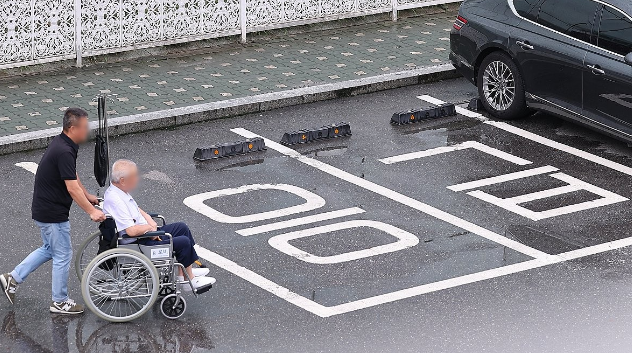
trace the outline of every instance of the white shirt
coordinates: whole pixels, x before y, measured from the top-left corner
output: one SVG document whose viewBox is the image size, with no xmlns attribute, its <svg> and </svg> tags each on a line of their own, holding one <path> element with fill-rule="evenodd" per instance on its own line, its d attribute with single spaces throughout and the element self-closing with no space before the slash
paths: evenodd
<svg viewBox="0 0 632 353">
<path fill-rule="evenodd" d="M 108 215 L 112 216 L 116 223 L 117 229 L 121 235 L 126 231 L 124 230 L 135 225 L 147 225 L 147 222 L 141 213 L 137 204 L 131 195 L 123 191 L 114 185 L 110 185 L 104 195 L 103 212 Z M 125 244 L 134 242 L 134 239 L 123 239 L 120 243 Z"/>
</svg>

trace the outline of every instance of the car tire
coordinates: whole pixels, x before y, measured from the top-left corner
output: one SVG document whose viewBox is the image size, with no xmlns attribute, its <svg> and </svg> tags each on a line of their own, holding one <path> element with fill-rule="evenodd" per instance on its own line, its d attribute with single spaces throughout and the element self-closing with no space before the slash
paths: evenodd
<svg viewBox="0 0 632 353">
<path fill-rule="evenodd" d="M 477 84 L 480 98 L 486 110 L 495 117 L 505 120 L 513 120 L 526 117 L 530 112 L 526 104 L 524 85 L 520 71 L 517 66 L 509 56 L 501 52 L 493 52 L 483 59 L 478 71 Z"/>
</svg>

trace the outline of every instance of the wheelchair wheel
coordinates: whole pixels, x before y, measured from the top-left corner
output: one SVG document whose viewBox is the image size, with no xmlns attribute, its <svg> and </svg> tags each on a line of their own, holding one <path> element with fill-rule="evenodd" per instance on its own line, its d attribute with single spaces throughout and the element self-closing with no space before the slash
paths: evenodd
<svg viewBox="0 0 632 353">
<path fill-rule="evenodd" d="M 85 239 L 77 251 L 75 257 L 74 263 L 77 276 L 80 282 L 82 279 L 83 273 L 88 265 L 97 254 L 99 246 L 100 231 L 97 231 Z"/>
<path fill-rule="evenodd" d="M 104 252 L 93 259 L 84 271 L 81 286 L 82 295 L 87 307 L 100 318 L 112 322 L 124 322 L 131 321 L 145 314 L 157 300 L 159 289 L 159 274 L 152 262 L 145 255 L 130 249 L 118 248 Z"/>
<path fill-rule="evenodd" d="M 162 314 L 169 319 L 178 319 L 183 315 L 186 310 L 186 302 L 184 298 L 175 294 L 172 294 L 165 297 L 162 301 L 160 306 Z"/>
</svg>

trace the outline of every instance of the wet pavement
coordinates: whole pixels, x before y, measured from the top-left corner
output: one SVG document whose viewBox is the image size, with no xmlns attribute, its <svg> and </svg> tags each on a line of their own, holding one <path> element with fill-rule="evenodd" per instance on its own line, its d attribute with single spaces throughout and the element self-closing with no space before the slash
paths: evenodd
<svg viewBox="0 0 632 353">
<path fill-rule="evenodd" d="M 105 323 L 89 313 L 79 318 L 59 318 L 48 314 L 50 266 L 42 267 L 20 289 L 15 307 L 0 299 L 0 351 L 10 352 L 416 352 L 625 352 L 629 347 L 631 307 L 628 303 L 632 279 L 629 240 L 632 153 L 626 144 L 544 114 L 507 124 L 462 115 L 403 126 L 389 125 L 391 113 L 427 104 L 416 97 L 422 95 L 460 103 L 472 98 L 476 90 L 461 79 L 271 111 L 265 113 L 116 138 L 111 141 L 113 158 L 132 158 L 144 172 L 144 184 L 135 197 L 143 209 L 160 211 L 169 220 L 184 220 L 190 225 L 219 284 L 202 298 L 187 298 L 188 312 L 177 322 L 166 321 L 157 309 L 132 323 L 118 325 Z M 0 256 L 6 272 L 37 244 L 38 235 L 29 217 L 32 174 L 14 163 L 39 161 L 42 150 L 0 157 L 0 178 L 5 201 L 0 206 L 5 230 Z M 278 142 L 284 132 L 339 122 L 351 122 L 353 136 L 298 146 L 290 150 L 269 142 L 266 152 L 201 163 L 191 159 L 196 147 L 238 140 L 249 131 Z M 71 216 L 75 246 L 96 227 L 75 208 Z M 80 173 L 89 189 L 96 191 L 91 172 L 91 147 L 85 146 L 80 155 Z M 238 187 L 241 193 L 201 196 L 183 201 L 191 196 Z M 73 297 L 80 299 L 78 280 L 72 276 Z"/>
</svg>

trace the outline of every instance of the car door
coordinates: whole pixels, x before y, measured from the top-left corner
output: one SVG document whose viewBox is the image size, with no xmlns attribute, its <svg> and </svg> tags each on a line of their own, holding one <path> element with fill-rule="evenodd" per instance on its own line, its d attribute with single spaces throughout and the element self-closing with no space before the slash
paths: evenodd
<svg viewBox="0 0 632 353">
<path fill-rule="evenodd" d="M 586 69 L 584 73 L 584 115 L 590 119 L 610 125 L 619 130 L 626 130 L 629 135 L 632 131 L 632 66 L 624 61 L 624 57 L 632 51 L 632 20 L 630 16 L 611 6 L 604 4 L 597 39 L 597 47 L 590 49 L 585 60 Z"/>
<path fill-rule="evenodd" d="M 518 15 L 524 19 L 511 34 L 510 49 L 517 61 L 525 78 L 525 88 L 532 103 L 543 108 L 552 110 L 559 114 L 568 115 L 569 111 L 580 114 L 582 106 L 582 77 L 586 48 L 593 39 L 593 30 L 596 19 L 597 12 L 601 5 L 593 0 L 541 0 L 528 11 L 524 10 L 521 15 L 520 9 L 516 8 Z"/>
</svg>

